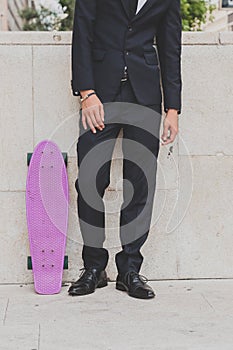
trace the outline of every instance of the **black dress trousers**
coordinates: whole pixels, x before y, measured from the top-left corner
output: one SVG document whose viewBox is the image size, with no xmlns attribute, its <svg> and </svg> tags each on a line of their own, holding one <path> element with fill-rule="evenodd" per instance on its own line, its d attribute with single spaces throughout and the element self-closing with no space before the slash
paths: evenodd
<svg viewBox="0 0 233 350">
<path fill-rule="evenodd" d="M 123 155 L 123 179 L 128 181 L 123 181 L 123 200 L 120 213 L 120 236 L 122 249 L 115 256 L 118 273 L 123 274 L 130 270 L 139 272 L 143 259 L 140 249 L 146 240 L 149 233 L 156 182 L 157 160 L 160 144 L 159 139 L 145 130 L 131 124 L 117 123 L 105 123 L 105 128 L 101 131 L 96 128 L 96 135 L 89 130 L 79 135 L 77 144 L 78 174 L 75 184 L 77 192 L 77 205 L 78 215 L 83 242 L 82 258 L 85 268 L 94 267 L 100 270 L 105 270 L 109 257 L 107 249 L 103 247 L 105 236 L 105 210 L 103 198 L 106 189 L 110 183 L 110 171 L 112 155 L 116 140 L 121 129 L 123 129 L 122 147 Z M 126 102 L 134 104 L 138 103 L 129 80 L 122 82 L 119 92 L 116 96 L 115 102 Z M 159 131 L 162 111 L 161 104 L 148 106 L 157 114 L 156 132 L 159 136 Z M 130 159 L 128 149 L 133 145 L 141 145 L 143 152 L 137 151 L 131 153 L 134 159 Z M 142 153 L 149 150 L 154 157 L 146 157 Z M 150 175 L 151 179 L 149 185 L 146 172 Z M 80 130 L 83 129 L 80 117 Z M 89 156 L 95 150 L 94 156 Z M 128 140 L 130 140 L 130 146 L 128 146 Z M 92 187 L 94 183 L 96 191 Z M 106 147 L 102 148 L 105 143 Z"/>
</svg>

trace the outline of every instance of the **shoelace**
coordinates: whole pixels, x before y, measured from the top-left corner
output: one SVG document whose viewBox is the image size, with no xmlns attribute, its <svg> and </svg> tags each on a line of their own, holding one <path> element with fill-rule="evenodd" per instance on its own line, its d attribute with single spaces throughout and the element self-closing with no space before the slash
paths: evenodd
<svg viewBox="0 0 233 350">
<path fill-rule="evenodd" d="M 85 268 L 81 268 L 80 271 L 83 271 L 80 273 L 79 280 L 82 280 L 85 274 L 85 278 L 86 276 L 90 276 L 93 277 L 93 274 L 90 269 L 88 269 L 84 267 Z"/>
<path fill-rule="evenodd" d="M 132 271 L 128 272 L 126 276 L 127 284 L 129 284 L 131 275 L 132 277 L 137 276 L 140 281 L 144 284 L 148 282 L 148 279 L 143 275 L 138 274 L 137 272 Z"/>
</svg>

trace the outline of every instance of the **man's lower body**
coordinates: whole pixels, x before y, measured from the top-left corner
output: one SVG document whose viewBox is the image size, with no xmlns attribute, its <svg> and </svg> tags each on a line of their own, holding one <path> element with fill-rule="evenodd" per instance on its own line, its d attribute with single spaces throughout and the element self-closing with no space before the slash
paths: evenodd
<svg viewBox="0 0 233 350">
<path fill-rule="evenodd" d="M 122 250 L 116 254 L 115 259 L 118 272 L 116 288 L 120 290 L 126 290 L 130 296 L 147 299 L 154 297 L 153 292 L 139 273 L 143 261 L 143 257 L 140 251 L 148 236 L 151 220 L 156 181 L 157 159 L 160 145 L 159 138 L 159 130 L 161 119 L 161 105 L 147 106 L 155 112 L 155 128 L 152 133 L 135 125 L 132 114 L 128 119 L 133 124 L 109 123 L 105 119 L 105 128 L 101 131 L 97 129 L 95 135 L 89 129 L 79 137 L 77 144 L 77 150 L 79 174 L 75 184 L 78 195 L 77 206 L 81 232 L 84 243 L 82 253 L 85 273 L 80 278 L 69 290 L 71 295 L 83 295 L 94 291 L 96 287 L 102 287 L 108 284 L 105 269 L 109 259 L 108 251 L 103 246 L 105 238 L 105 211 L 103 199 L 104 193 L 110 182 L 110 171 L 112 155 L 116 140 L 122 127 L 123 130 L 122 146 L 123 156 L 123 201 L 120 214 L 120 234 Z M 138 104 L 129 80 L 123 82 L 114 102 Z M 97 172 L 92 164 L 97 158 L 100 165 Z M 90 191 L 90 186 L 95 183 L 96 191 Z M 146 117 L 143 123 L 147 123 Z M 105 144 L 106 148 L 100 148 Z"/>
</svg>

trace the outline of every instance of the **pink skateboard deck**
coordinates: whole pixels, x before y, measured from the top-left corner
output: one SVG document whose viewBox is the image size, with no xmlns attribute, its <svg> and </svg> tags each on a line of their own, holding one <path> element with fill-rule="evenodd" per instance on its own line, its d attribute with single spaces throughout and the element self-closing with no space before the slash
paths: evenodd
<svg viewBox="0 0 233 350">
<path fill-rule="evenodd" d="M 26 209 L 29 240 L 35 291 L 40 294 L 55 294 L 60 292 L 62 284 L 62 277 L 66 243 L 66 239 L 68 220 L 68 183 L 66 167 L 61 153 L 57 145 L 53 141 L 44 140 L 35 147 L 29 166 L 26 185 Z"/>
</svg>

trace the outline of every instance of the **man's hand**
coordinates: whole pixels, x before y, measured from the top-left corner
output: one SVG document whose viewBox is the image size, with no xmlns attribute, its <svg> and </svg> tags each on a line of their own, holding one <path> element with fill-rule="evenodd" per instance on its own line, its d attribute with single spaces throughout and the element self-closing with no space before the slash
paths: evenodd
<svg viewBox="0 0 233 350">
<path fill-rule="evenodd" d="M 163 124 L 163 133 L 161 137 L 162 143 L 162 145 L 166 145 L 173 142 L 178 132 L 178 114 L 177 110 L 173 109 L 168 109 L 166 116 L 164 119 Z"/>
<path fill-rule="evenodd" d="M 104 123 L 104 110 L 103 105 L 97 96 L 98 95 L 92 95 L 82 102 L 82 123 L 85 130 L 87 129 L 87 123 L 94 134 L 95 132 L 96 134 L 96 128 L 102 131 L 105 126 Z M 92 92 L 94 91 L 92 90 L 85 90 L 87 91 L 82 91 L 80 92 L 82 97 L 83 97 Z"/>
</svg>

